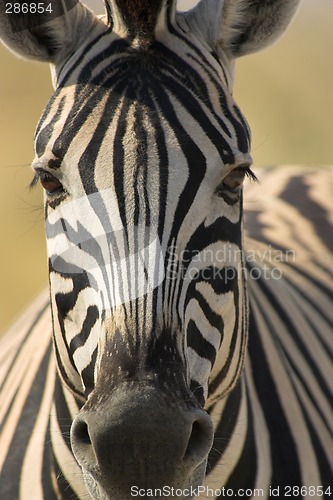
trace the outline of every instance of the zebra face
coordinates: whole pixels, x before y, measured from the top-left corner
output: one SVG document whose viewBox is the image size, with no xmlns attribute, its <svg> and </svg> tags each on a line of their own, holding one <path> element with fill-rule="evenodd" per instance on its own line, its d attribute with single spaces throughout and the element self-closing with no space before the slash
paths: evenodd
<svg viewBox="0 0 333 500">
<path fill-rule="evenodd" d="M 46 191 L 45 204 L 54 340 L 58 370 L 64 387 L 70 390 L 82 407 L 71 426 L 71 448 L 83 472 L 87 489 L 93 498 L 131 499 L 130 487 L 159 488 L 165 485 L 185 489 L 202 484 L 213 435 L 211 419 L 203 409 L 234 388 L 242 368 L 247 334 L 247 303 L 242 254 L 242 181 L 250 174 L 250 131 L 232 96 L 233 61 L 238 56 L 264 47 L 284 29 L 298 1 L 255 2 L 202 0 L 194 10 L 177 15 L 173 1 L 106 0 L 107 19 L 98 19 L 79 2 L 69 2 L 65 15 L 58 12 L 53 19 L 43 18 L 40 27 L 29 15 L 17 21 L 14 32 L 0 5 L 0 25 L 5 42 L 22 54 L 53 62 L 55 90 L 36 131 L 35 184 L 39 179 Z"/>
<path fill-rule="evenodd" d="M 208 381 L 225 374 L 220 392 L 226 393 L 233 387 L 241 368 L 246 334 L 245 304 L 246 300 L 242 270 L 241 229 L 241 186 L 251 162 L 249 132 L 246 122 L 232 98 L 230 88 L 231 68 L 178 31 L 148 45 L 137 47 L 113 33 L 105 35 L 83 50 L 87 64 L 77 64 L 78 56 L 68 61 L 58 76 L 58 87 L 39 124 L 36 136 L 35 170 L 46 186 L 46 223 L 55 342 L 61 356 L 64 379 L 85 399 L 107 375 L 111 387 L 124 379 L 156 373 L 164 375 L 176 365 L 178 374 L 202 406 L 208 394 Z M 236 363 L 226 370 L 231 350 Z M 213 371 L 217 359 L 219 368 Z"/>
<path fill-rule="evenodd" d="M 246 294 L 243 273 L 241 230 L 241 185 L 251 163 L 249 129 L 230 92 L 231 68 L 219 61 L 201 45 L 179 31 L 145 46 L 134 47 L 129 41 L 111 33 L 82 50 L 88 63 L 77 64 L 78 57 L 68 61 L 58 76 L 58 87 L 42 118 L 37 131 L 35 168 L 46 188 L 46 222 L 55 346 L 58 353 L 59 368 L 65 382 L 86 403 L 73 429 L 74 450 L 80 463 L 84 462 L 81 448 L 74 444 L 84 431 L 89 414 L 102 407 L 116 420 L 124 407 L 133 420 L 150 412 L 153 401 L 162 399 L 154 418 L 160 423 L 165 416 L 175 425 L 167 410 L 169 404 L 180 412 L 179 420 L 200 435 L 198 460 L 190 454 L 186 477 L 190 484 L 200 484 L 211 439 L 209 416 L 199 412 L 207 397 L 215 398 L 232 390 L 241 370 L 246 342 Z M 172 442 L 181 442 L 180 455 L 187 447 L 179 435 Z M 146 394 L 141 402 L 133 383 Z M 179 481 L 170 465 L 170 481 Z M 151 452 L 135 433 L 141 448 Z M 104 490 L 114 491 L 109 484 Z"/>
</svg>

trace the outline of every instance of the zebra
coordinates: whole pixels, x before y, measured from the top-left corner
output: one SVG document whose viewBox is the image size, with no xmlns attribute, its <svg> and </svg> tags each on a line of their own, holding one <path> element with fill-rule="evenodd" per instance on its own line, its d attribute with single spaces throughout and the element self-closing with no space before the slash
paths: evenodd
<svg viewBox="0 0 333 500">
<path fill-rule="evenodd" d="M 313 247 L 299 244 L 301 257 L 293 267 L 263 254 L 264 235 L 272 233 L 250 208 L 256 241 L 250 237 L 246 253 L 242 241 L 242 186 L 246 177 L 252 178 L 249 128 L 232 96 L 234 59 L 269 45 L 286 29 L 299 1 L 260 2 L 203 0 L 191 11 L 179 14 L 173 1 L 113 0 L 105 2 L 106 16 L 99 19 L 80 2 L 61 1 L 53 13 L 6 15 L 1 4 L 0 31 L 3 42 L 19 55 L 52 63 L 55 92 L 45 110 L 36 131 L 33 186 L 40 182 L 45 190 L 45 216 L 48 247 L 51 309 L 44 293 L 4 339 L 1 352 L 2 439 L 0 457 L 2 498 L 102 498 L 223 496 L 223 487 L 241 496 L 254 497 L 256 488 L 266 497 L 291 494 L 298 497 L 329 496 L 332 473 L 331 443 L 329 303 L 327 248 L 319 241 L 320 254 L 310 258 Z M 298 178 L 306 198 L 323 207 L 317 191 L 310 196 L 302 180 L 311 181 L 311 174 L 294 175 L 289 185 L 285 176 L 278 199 L 286 204 L 274 220 L 286 227 L 286 244 L 301 218 L 294 217 L 288 189 Z M 327 171 L 312 175 L 327 185 Z M 288 251 L 278 240 L 274 255 Z M 249 312 L 246 279 L 247 273 L 251 304 Z M 201 489 L 207 471 L 206 484 L 215 490 Z"/>
</svg>

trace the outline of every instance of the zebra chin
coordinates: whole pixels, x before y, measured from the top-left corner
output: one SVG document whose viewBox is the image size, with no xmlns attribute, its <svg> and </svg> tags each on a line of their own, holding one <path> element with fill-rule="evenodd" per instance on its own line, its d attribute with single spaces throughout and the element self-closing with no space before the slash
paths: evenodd
<svg viewBox="0 0 333 500">
<path fill-rule="evenodd" d="M 92 498 L 100 500 L 104 499 L 121 500 L 131 499 L 135 491 L 161 490 L 165 487 L 181 490 L 195 489 L 203 483 L 206 471 L 207 460 L 213 441 L 213 424 L 208 414 L 202 409 L 180 399 L 178 405 L 175 398 L 170 399 L 162 390 L 155 385 L 145 382 L 124 383 L 114 391 L 109 398 L 102 398 L 96 393 L 92 395 L 74 420 L 71 429 L 71 444 L 74 455 L 82 470 L 85 483 Z"/>
</svg>

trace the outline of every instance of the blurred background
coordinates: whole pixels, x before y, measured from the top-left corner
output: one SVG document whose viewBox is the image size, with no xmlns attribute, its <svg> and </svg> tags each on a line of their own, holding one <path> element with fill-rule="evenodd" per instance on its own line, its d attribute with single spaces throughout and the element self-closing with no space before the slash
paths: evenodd
<svg viewBox="0 0 333 500">
<path fill-rule="evenodd" d="M 249 122 L 253 133 L 252 153 L 255 167 L 282 163 L 323 164 L 333 164 L 333 128 L 332 124 L 333 98 L 333 31 L 332 27 L 333 11 L 333 0 L 303 0 L 297 16 L 287 33 L 277 44 L 263 52 L 239 60 L 236 67 L 235 98 Z M 35 126 L 52 92 L 48 65 L 19 60 L 0 45 L 1 72 L 0 77 L 0 168 L 1 173 L 0 192 L 0 232 L 1 236 L 0 253 L 1 270 L 0 285 L 0 334 L 29 302 L 47 285 L 47 280 L 42 198 L 41 187 L 30 193 L 28 187 L 33 175 L 29 167 L 33 156 L 33 138 Z M 103 12 L 102 0 L 84 1 L 99 13 Z M 185 10 L 197 2 L 181 0 L 178 8 Z"/>
</svg>

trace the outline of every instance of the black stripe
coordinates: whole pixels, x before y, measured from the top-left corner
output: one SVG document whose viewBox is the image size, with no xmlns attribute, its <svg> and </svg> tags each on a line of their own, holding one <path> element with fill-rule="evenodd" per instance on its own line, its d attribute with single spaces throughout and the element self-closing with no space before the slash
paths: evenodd
<svg viewBox="0 0 333 500">
<path fill-rule="evenodd" d="M 87 307 L 86 316 L 83 323 L 81 331 L 71 340 L 69 347 L 69 351 L 73 357 L 76 350 L 80 347 L 84 346 L 90 334 L 92 329 L 96 323 L 99 317 L 99 311 L 96 305 Z"/>
<path fill-rule="evenodd" d="M 63 96 L 60 101 L 55 112 L 52 110 L 53 114 L 52 118 L 48 124 L 42 129 L 41 128 L 49 113 L 52 108 L 53 103 L 56 99 L 57 95 L 55 94 L 52 98 L 43 115 L 37 129 L 36 134 L 37 139 L 35 144 L 36 154 L 40 157 L 44 154 L 47 146 L 49 142 L 51 136 L 54 130 L 55 126 L 61 117 L 66 102 L 66 98 L 67 97 Z"/>
<path fill-rule="evenodd" d="M 324 493 L 330 485 L 332 489 L 332 469 L 331 465 L 328 461 L 327 456 L 320 441 L 318 434 L 318 428 L 314 427 L 308 415 L 306 410 L 302 404 L 303 414 L 306 422 L 313 449 L 316 456 L 320 471 L 321 484 L 323 488 Z M 323 495 L 322 498 L 329 500 L 331 499 L 331 495 Z M 331 452 L 332 455 L 332 449 Z"/>
<path fill-rule="evenodd" d="M 230 370 L 230 368 L 235 359 L 235 351 L 239 333 L 238 331 L 239 323 L 240 319 L 242 322 L 242 313 L 239 309 L 239 297 L 238 282 L 236 287 L 236 284 L 233 289 L 233 293 L 235 313 L 235 323 L 231 339 L 228 356 L 226 362 L 215 378 L 210 383 L 208 392 L 208 396 L 214 394 L 222 384 Z M 243 362 L 243 358 L 241 356 L 237 356 L 237 366 L 234 371 L 234 375 L 226 390 L 235 383 L 235 376 L 239 376 L 239 370 L 240 366 Z M 245 336 L 245 332 L 241 330 L 240 335 Z"/>
<path fill-rule="evenodd" d="M 247 427 L 246 435 L 242 452 L 225 486 L 226 489 L 230 488 L 235 492 L 237 492 L 241 482 L 242 489 L 254 489 L 257 473 L 257 456 L 258 450 L 256 449 L 254 435 L 254 428 L 253 415 L 250 401 L 248 395 L 245 395 L 248 404 Z M 219 498 L 225 498 L 222 494 Z M 242 498 L 249 498 L 251 497 L 245 496 Z M 229 466 L 233 466 L 232 462 Z"/>
<path fill-rule="evenodd" d="M 190 320 L 188 324 L 187 331 L 187 346 L 192 348 L 200 357 L 208 360 L 212 363 L 210 364 L 213 365 L 216 357 L 216 351 L 213 345 L 203 337 L 200 331 L 193 320 Z"/>
<path fill-rule="evenodd" d="M 223 250 L 226 254 L 224 259 L 221 262 L 221 269 L 225 264 L 229 265 L 227 258 L 227 256 L 234 256 L 236 259 L 237 253 L 241 252 L 242 243 L 241 228 L 241 218 L 235 223 L 232 222 L 224 216 L 217 218 L 211 225 L 207 225 L 203 222 L 197 226 L 187 243 L 184 252 L 185 259 L 182 263 L 183 268 L 187 269 L 191 262 L 200 252 L 204 252 L 207 247 L 207 241 L 211 246 L 215 243 L 224 243 L 225 247 Z M 235 251 L 231 245 L 235 245 L 238 247 Z M 215 256 L 219 259 L 219 253 Z"/>
<path fill-rule="evenodd" d="M 54 398 L 55 405 L 56 411 L 56 418 L 58 422 L 61 431 L 62 437 L 70 453 L 72 453 L 71 449 L 70 438 L 70 431 L 72 422 L 72 418 L 70 412 L 64 393 L 64 389 L 60 380 L 57 375 L 56 380 Z"/>
<path fill-rule="evenodd" d="M 61 500 L 72 500 L 77 498 L 73 490 L 68 482 L 62 473 L 61 467 L 57 461 L 55 456 L 53 455 L 54 468 L 56 472 L 57 478 L 57 483 L 59 491 L 61 496 L 60 495 Z M 48 497 L 46 497 L 45 500 L 48 500 Z"/>
<path fill-rule="evenodd" d="M 61 376 L 61 378 L 68 387 L 70 391 L 74 393 L 78 399 L 82 401 L 84 397 L 83 393 L 76 387 L 74 386 L 72 382 L 68 377 L 63 363 L 60 357 L 59 351 L 56 343 L 54 343 L 54 349 L 56 360 L 58 370 Z M 78 374 L 78 372 L 75 366 L 73 364 L 73 368 Z"/>
<path fill-rule="evenodd" d="M 94 373 L 97 357 L 98 352 L 98 348 L 96 347 L 92 354 L 90 363 L 82 370 L 82 379 L 84 383 L 85 387 L 85 392 L 86 398 L 94 388 Z"/>
<path fill-rule="evenodd" d="M 212 309 L 209 304 L 199 291 L 196 290 L 196 284 L 202 280 L 193 279 L 189 287 L 187 295 L 184 309 L 186 310 L 188 304 L 191 299 L 195 299 L 204 315 L 207 319 L 210 325 L 214 328 L 220 333 L 221 337 L 220 344 L 222 341 L 224 330 L 224 321 L 222 315 L 218 314 L 214 311 Z M 230 287 L 227 291 L 231 291 Z"/>
<path fill-rule="evenodd" d="M 216 466 L 221 467 L 221 459 L 223 461 L 223 455 L 234 433 L 241 405 L 242 393 L 242 387 L 240 381 L 229 395 L 228 395 L 223 412 L 217 425 L 215 424 L 214 442 L 208 458 L 207 473 L 208 474 L 213 471 Z M 207 410 L 211 417 L 215 406 L 218 402 Z M 225 465 L 229 467 L 229 463 Z"/>
<path fill-rule="evenodd" d="M 53 468 L 53 456 L 52 449 L 50 445 L 51 444 L 50 427 L 50 421 L 48 424 L 47 431 L 45 437 L 45 445 L 43 451 L 42 477 L 42 483 L 43 499 L 48 500 L 56 500 L 56 494 L 54 491 L 52 479 L 51 475 Z"/>
</svg>

